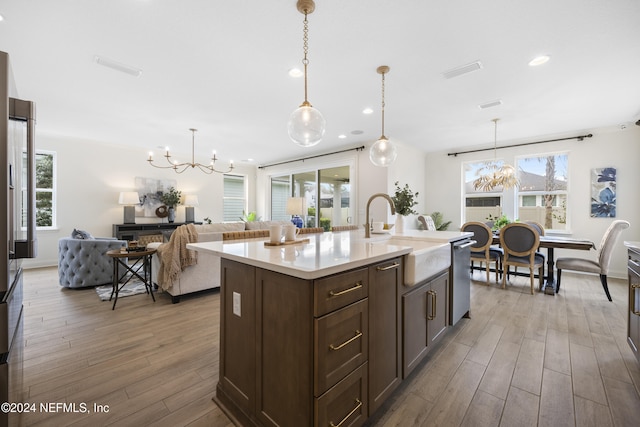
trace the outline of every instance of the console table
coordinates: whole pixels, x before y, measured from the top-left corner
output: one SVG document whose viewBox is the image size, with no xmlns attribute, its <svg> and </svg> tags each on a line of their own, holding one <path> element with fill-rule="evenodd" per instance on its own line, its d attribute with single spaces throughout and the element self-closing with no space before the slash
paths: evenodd
<svg viewBox="0 0 640 427">
<path fill-rule="evenodd" d="M 188 223 L 181 223 L 175 222 L 173 223 L 158 223 L 136 224 L 113 224 L 113 237 L 114 237 L 120 240 L 138 240 L 140 235 L 159 234 L 169 233 L 169 234 L 178 227 Z M 193 224 L 202 224 L 200 221 Z"/>
</svg>

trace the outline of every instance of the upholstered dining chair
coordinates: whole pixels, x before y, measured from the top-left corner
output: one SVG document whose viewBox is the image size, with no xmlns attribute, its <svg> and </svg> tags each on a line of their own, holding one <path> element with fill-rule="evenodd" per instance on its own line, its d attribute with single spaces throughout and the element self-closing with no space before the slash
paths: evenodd
<svg viewBox="0 0 640 427">
<path fill-rule="evenodd" d="M 481 267 L 485 263 L 487 285 L 490 280 L 490 264 L 494 262 L 495 268 L 495 281 L 498 282 L 498 274 L 500 266 L 500 261 L 503 255 L 503 250 L 499 248 L 495 248 L 491 247 L 493 238 L 492 231 L 486 224 L 479 222 L 467 222 L 461 227 L 461 231 L 474 233 L 473 239 L 477 242 L 471 246 L 471 274 L 473 270 L 474 261 L 479 261 Z"/>
<path fill-rule="evenodd" d="M 544 257 L 536 253 L 540 240 L 540 236 L 536 230 L 531 226 L 527 224 L 519 222 L 515 222 L 504 226 L 500 231 L 500 243 L 504 253 L 502 261 L 503 276 L 502 277 L 502 287 L 505 288 L 509 270 L 509 266 L 521 267 L 525 267 L 529 268 L 530 283 L 532 296 L 534 293 L 534 269 L 538 270 L 540 289 L 542 289 L 544 278 L 543 272 L 544 264 Z"/>
<path fill-rule="evenodd" d="M 615 220 L 610 225 L 603 235 L 599 248 L 598 256 L 596 261 L 580 258 L 561 257 L 557 259 L 556 263 L 557 271 L 557 289 L 559 292 L 561 280 L 561 273 L 563 269 L 575 271 L 598 274 L 608 300 L 612 301 L 610 293 L 608 289 L 607 277 L 613 249 L 620 235 L 623 230 L 629 228 L 630 224 L 628 221 L 620 220 Z"/>
</svg>

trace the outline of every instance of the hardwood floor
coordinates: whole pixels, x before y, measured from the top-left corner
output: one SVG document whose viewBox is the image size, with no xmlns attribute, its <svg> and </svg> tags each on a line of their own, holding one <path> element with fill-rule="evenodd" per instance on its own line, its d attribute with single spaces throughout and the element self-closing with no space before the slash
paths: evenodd
<svg viewBox="0 0 640 427">
<path fill-rule="evenodd" d="M 597 276 L 563 274 L 563 289 L 556 297 L 538 293 L 530 296 L 528 278 L 515 278 L 506 290 L 481 283 L 484 274 L 477 272 L 472 283 L 472 319 L 463 319 L 429 355 L 426 362 L 401 387 L 368 424 L 372 426 L 562 426 L 637 426 L 640 421 L 640 366 L 626 344 L 627 281 L 609 279 L 613 303 L 607 301 Z M 167 295 L 159 294 L 155 304 L 148 295 L 138 295 L 120 299 L 114 312 L 109 302 L 101 302 L 93 289 L 71 290 L 58 286 L 56 268 L 25 271 L 25 377 L 26 401 L 37 404 L 59 402 L 85 404 L 91 413 L 73 412 L 46 413 L 41 411 L 26 414 L 24 421 L 27 426 L 231 426 L 230 422 L 212 401 L 218 376 L 219 293 L 214 291 L 186 298 L 174 306 Z M 108 406 L 108 412 L 94 413 L 94 404 Z"/>
</svg>

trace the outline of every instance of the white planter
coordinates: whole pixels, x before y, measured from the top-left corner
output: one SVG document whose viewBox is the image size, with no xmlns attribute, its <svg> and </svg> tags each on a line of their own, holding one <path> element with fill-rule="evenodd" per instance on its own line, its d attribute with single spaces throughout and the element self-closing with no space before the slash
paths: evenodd
<svg viewBox="0 0 640 427">
<path fill-rule="evenodd" d="M 395 233 L 398 234 L 403 234 L 405 230 L 405 220 L 406 220 L 405 216 L 398 214 L 396 214 L 396 222 L 394 227 L 395 229 Z"/>
</svg>

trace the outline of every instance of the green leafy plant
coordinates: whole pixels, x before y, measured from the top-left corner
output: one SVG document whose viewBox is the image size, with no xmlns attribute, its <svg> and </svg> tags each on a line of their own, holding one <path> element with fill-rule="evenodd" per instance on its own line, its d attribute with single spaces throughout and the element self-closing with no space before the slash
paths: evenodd
<svg viewBox="0 0 640 427">
<path fill-rule="evenodd" d="M 446 231 L 451 223 L 451 221 L 444 222 L 443 215 L 439 212 L 437 211 L 430 214 L 438 231 Z"/>
<path fill-rule="evenodd" d="M 212 224 L 212 220 L 208 217 L 205 217 L 203 220 L 204 223 L 207 224 Z"/>
<path fill-rule="evenodd" d="M 395 207 L 397 213 L 403 216 L 411 214 L 416 214 L 419 213 L 412 208 L 419 203 L 413 199 L 419 195 L 418 191 L 414 194 L 406 183 L 403 188 L 400 188 L 397 180 L 394 184 L 396 188 L 394 195 L 392 197 Z"/>
<path fill-rule="evenodd" d="M 258 215 L 254 212 L 245 213 L 244 209 L 243 211 L 243 215 L 239 218 L 243 221 L 246 222 L 250 222 L 259 221 L 260 219 L 261 218 L 256 216 Z"/>
<path fill-rule="evenodd" d="M 489 215 L 486 219 L 489 221 L 493 221 L 493 225 L 492 230 L 498 230 L 507 225 L 511 223 L 512 221 L 504 214 L 499 217 L 495 217 L 490 214 Z"/>
<path fill-rule="evenodd" d="M 167 192 L 162 193 L 160 197 L 160 201 L 164 204 L 169 207 L 174 207 L 180 204 L 182 195 L 181 191 L 176 190 L 174 187 L 170 187 Z"/>
</svg>

